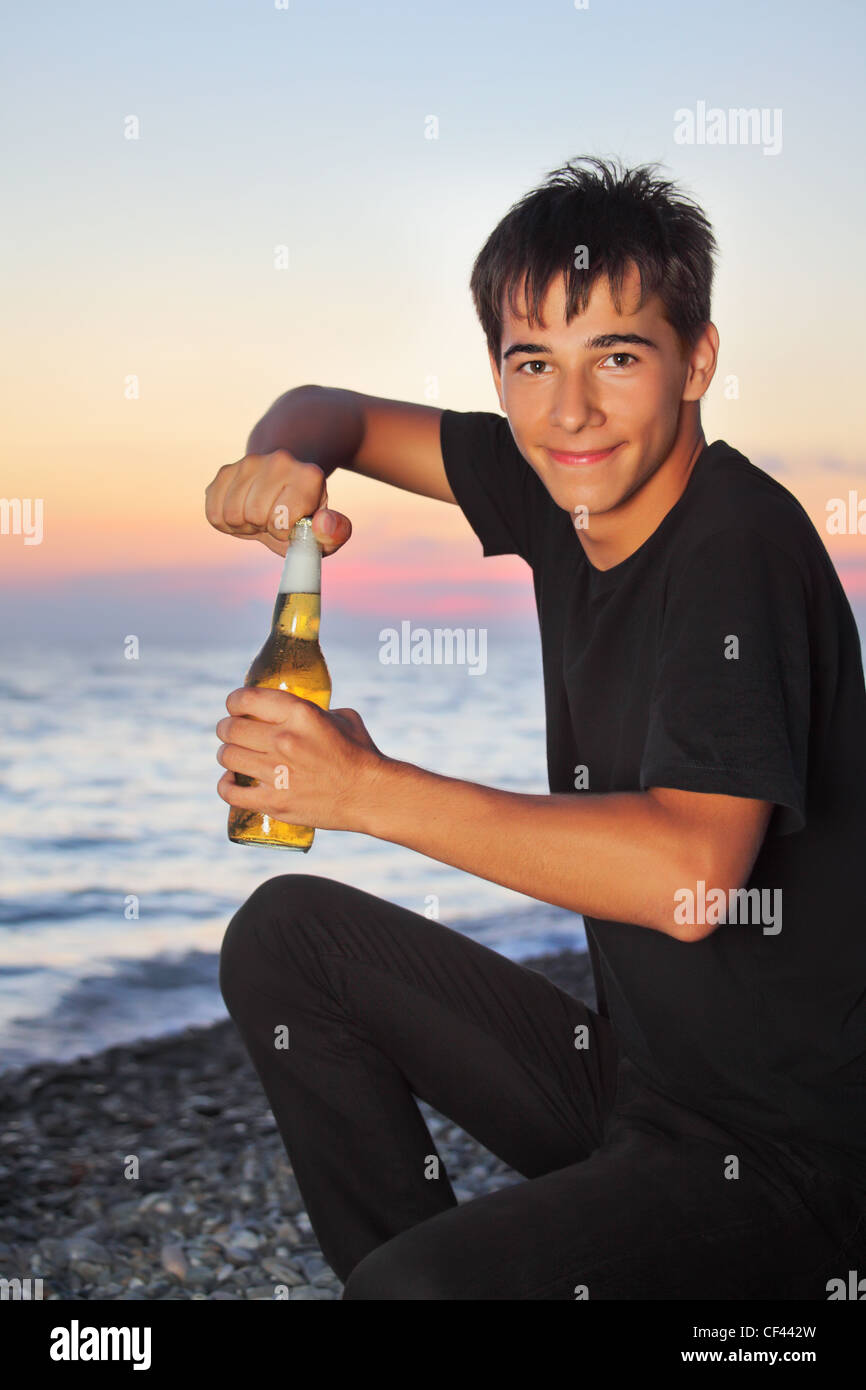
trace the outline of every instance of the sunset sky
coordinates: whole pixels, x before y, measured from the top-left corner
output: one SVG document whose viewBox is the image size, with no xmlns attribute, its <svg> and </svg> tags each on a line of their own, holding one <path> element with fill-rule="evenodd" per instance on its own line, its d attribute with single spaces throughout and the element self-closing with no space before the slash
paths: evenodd
<svg viewBox="0 0 866 1390">
<path fill-rule="evenodd" d="M 621 156 L 628 164 L 657 160 L 705 206 L 722 247 L 713 308 L 722 343 L 719 371 L 703 408 L 707 439 L 722 437 L 780 479 L 803 502 L 823 536 L 853 603 L 866 604 L 866 535 L 828 535 L 827 501 L 866 493 L 862 416 L 863 12 L 859 4 L 733 1 L 722 7 L 624 0 L 457 3 L 265 3 L 159 0 L 141 7 L 110 4 L 20 6 L 8 19 L 3 70 L 6 178 L 3 497 L 44 499 L 43 543 L 0 534 L 0 579 L 22 596 L 3 621 L 6 634 L 59 600 L 67 627 L 134 603 L 152 614 L 213 612 L 274 595 L 279 558 L 216 533 L 204 520 L 204 490 L 219 465 L 241 457 L 249 429 L 278 394 L 308 381 L 459 409 L 499 409 L 467 284 L 474 255 L 507 207 L 564 160 L 586 153 Z M 388 611 L 398 591 L 405 615 L 530 612 L 531 575 L 516 557 L 481 561 L 480 546 L 457 509 L 339 473 L 329 487 L 332 504 L 351 515 L 356 533 L 343 553 L 326 562 L 328 604 L 349 614 Z M 676 143 L 676 111 L 751 106 L 780 113 L 781 146 Z M 274 268 L 275 247 L 288 246 L 288 269 Z M 723 393 L 729 377 L 737 377 L 738 399 Z M 125 397 L 128 379 L 137 378 L 139 399 Z"/>
</svg>

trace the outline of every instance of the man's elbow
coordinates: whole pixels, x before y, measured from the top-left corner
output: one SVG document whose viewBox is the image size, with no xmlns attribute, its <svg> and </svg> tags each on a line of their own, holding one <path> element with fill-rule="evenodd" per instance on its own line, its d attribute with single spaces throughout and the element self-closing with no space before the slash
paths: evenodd
<svg viewBox="0 0 866 1390">
<path fill-rule="evenodd" d="M 704 855 L 691 861 L 686 871 L 681 873 L 681 882 L 674 891 L 672 907 L 666 913 L 662 928 L 676 939 L 687 944 L 703 941 L 717 930 L 726 920 L 730 895 L 745 888 L 749 876 L 743 872 L 742 864 L 734 864 L 727 855 Z"/>
<path fill-rule="evenodd" d="M 678 789 L 650 788 L 645 795 L 652 800 L 659 830 L 656 846 L 657 861 L 665 866 L 665 883 L 656 887 L 655 900 L 658 905 L 656 927 L 684 943 L 702 941 L 727 920 L 727 909 L 732 895 L 745 891 L 772 813 L 772 803 L 757 799 L 684 792 Z"/>
</svg>

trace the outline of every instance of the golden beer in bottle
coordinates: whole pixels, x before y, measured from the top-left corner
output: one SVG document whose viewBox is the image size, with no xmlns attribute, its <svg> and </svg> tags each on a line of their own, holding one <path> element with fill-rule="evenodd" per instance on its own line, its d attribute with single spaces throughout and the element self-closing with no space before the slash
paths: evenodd
<svg viewBox="0 0 866 1390">
<path fill-rule="evenodd" d="M 331 680 L 319 643 L 321 595 L 321 550 L 313 532 L 311 516 L 298 519 L 292 529 L 274 610 L 270 635 L 248 670 L 244 685 L 286 690 L 328 709 L 331 695 Z M 275 846 L 307 852 L 313 843 L 314 828 L 280 821 L 262 813 L 238 807 L 229 807 L 228 838 L 236 843 Z M 236 781 L 243 786 L 257 785 L 255 779 L 236 772 Z"/>
</svg>

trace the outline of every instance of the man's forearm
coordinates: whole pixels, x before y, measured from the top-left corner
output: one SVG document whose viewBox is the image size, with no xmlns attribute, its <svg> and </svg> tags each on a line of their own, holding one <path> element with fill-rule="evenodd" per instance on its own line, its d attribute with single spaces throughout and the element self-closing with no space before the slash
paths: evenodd
<svg viewBox="0 0 866 1390">
<path fill-rule="evenodd" d="M 408 763 L 388 758 L 383 765 L 363 828 L 366 834 L 401 845 L 544 902 L 603 919 L 631 922 L 678 936 L 673 919 L 675 891 L 697 880 L 696 847 L 683 836 L 682 828 L 648 792 L 597 794 L 525 794 L 508 792 L 437 774 Z"/>
<path fill-rule="evenodd" d="M 246 448 L 247 454 L 267 454 L 283 448 L 302 461 L 315 463 L 328 476 L 338 467 L 350 467 L 363 439 L 364 419 L 358 396 L 353 391 L 305 384 L 286 392 L 276 400 L 250 433 Z"/>
</svg>

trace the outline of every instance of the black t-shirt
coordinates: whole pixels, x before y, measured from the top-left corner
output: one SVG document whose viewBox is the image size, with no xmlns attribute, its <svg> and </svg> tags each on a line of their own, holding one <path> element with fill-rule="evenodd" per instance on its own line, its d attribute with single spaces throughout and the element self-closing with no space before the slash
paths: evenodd
<svg viewBox="0 0 866 1390">
<path fill-rule="evenodd" d="M 494 413 L 442 411 L 441 450 L 449 483 L 486 556 L 516 553 L 532 568 L 543 658 L 549 791 L 604 793 L 663 787 L 764 799 L 776 804 L 747 887 L 763 890 L 759 906 L 733 908 L 703 940 L 687 943 L 637 924 L 585 917 L 600 1012 L 611 1019 L 620 1047 L 648 1083 L 694 1109 L 755 1134 L 802 1146 L 818 1166 L 866 1181 L 866 701 L 860 642 L 850 606 L 823 543 L 794 495 L 721 440 L 703 449 L 682 494 L 649 538 L 622 562 L 603 572 L 588 562 L 569 513 L 557 505 L 518 450 L 507 419 Z"/>
</svg>

